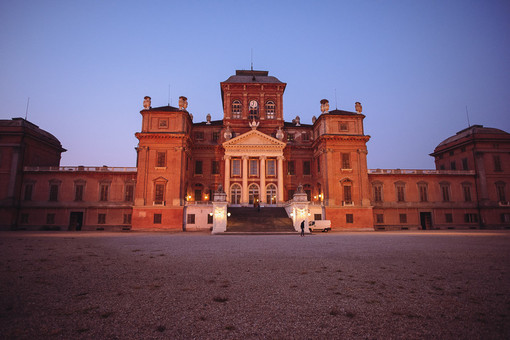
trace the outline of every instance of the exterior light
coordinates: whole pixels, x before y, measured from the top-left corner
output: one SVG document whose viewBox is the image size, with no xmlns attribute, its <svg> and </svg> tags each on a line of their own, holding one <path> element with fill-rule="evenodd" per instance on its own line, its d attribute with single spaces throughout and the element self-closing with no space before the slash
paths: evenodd
<svg viewBox="0 0 510 340">
<path fill-rule="evenodd" d="M 190 194 L 187 198 L 189 199 L 187 200 L 192 200 L 190 199 L 192 198 Z"/>
<path fill-rule="evenodd" d="M 317 199 L 317 196 L 315 194 L 314 199 Z"/>
<path fill-rule="evenodd" d="M 205 197 L 206 201 L 208 198 L 208 196 L 206 194 Z"/>
<path fill-rule="evenodd" d="M 229 211 L 227 214 L 227 217 L 230 217 L 231 215 L 231 213 Z"/>
<path fill-rule="evenodd" d="M 311 216 L 311 214 L 312 213 L 308 212 L 308 216 Z"/>
<path fill-rule="evenodd" d="M 212 211 L 211 213 L 209 213 L 210 216 L 214 216 L 213 215 Z"/>
</svg>

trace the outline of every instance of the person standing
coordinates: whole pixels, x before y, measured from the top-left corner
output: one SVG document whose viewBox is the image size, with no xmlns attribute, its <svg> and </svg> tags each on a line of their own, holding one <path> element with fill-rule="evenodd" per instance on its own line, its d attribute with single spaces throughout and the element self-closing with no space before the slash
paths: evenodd
<svg viewBox="0 0 510 340">
<path fill-rule="evenodd" d="M 306 236 L 304 235 L 305 225 L 305 221 L 304 219 L 301 223 L 301 237 L 302 237 Z"/>
</svg>

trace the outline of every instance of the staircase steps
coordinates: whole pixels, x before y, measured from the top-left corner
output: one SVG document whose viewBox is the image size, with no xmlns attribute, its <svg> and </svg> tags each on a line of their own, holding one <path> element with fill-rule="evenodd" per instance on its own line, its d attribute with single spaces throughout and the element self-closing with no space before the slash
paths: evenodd
<svg viewBox="0 0 510 340">
<path fill-rule="evenodd" d="M 252 207 L 238 207 L 234 208 L 228 208 L 228 212 L 232 215 L 227 219 L 227 228 L 226 232 L 260 232 L 269 233 L 273 232 L 277 233 L 286 232 L 295 232 L 292 221 L 287 215 L 285 208 L 277 207 L 264 207 L 259 209 Z"/>
</svg>

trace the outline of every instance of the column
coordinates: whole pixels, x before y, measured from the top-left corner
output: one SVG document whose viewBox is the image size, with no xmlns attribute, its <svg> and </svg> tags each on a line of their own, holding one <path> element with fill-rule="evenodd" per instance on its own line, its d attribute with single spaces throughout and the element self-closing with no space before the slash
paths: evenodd
<svg viewBox="0 0 510 340">
<path fill-rule="evenodd" d="M 259 196 L 260 202 L 264 204 L 267 203 L 266 196 L 266 175 L 265 168 L 266 156 L 261 156 L 259 157 L 260 163 L 260 174 L 259 172 L 260 180 L 260 191 Z"/>
<path fill-rule="evenodd" d="M 226 198 L 227 202 L 230 202 L 230 161 L 231 157 L 229 156 L 224 156 L 225 164 L 224 183 L 224 190 L 227 195 Z"/>
<path fill-rule="evenodd" d="M 282 156 L 278 156 L 278 160 L 277 164 L 278 170 L 278 175 L 277 179 L 278 187 L 278 195 L 277 202 L 279 203 L 283 202 L 283 195 L 284 191 L 283 184 L 283 163 L 284 157 Z"/>
<path fill-rule="evenodd" d="M 243 156 L 242 159 L 242 198 L 241 203 L 243 204 L 247 204 L 249 200 L 248 185 L 248 156 Z"/>
</svg>

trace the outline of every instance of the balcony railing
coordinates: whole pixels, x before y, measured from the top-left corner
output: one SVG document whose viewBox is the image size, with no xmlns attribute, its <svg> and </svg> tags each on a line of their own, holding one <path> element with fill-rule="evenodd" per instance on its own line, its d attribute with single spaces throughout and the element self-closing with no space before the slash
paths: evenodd
<svg viewBox="0 0 510 340">
<path fill-rule="evenodd" d="M 474 175 L 476 171 L 472 170 L 434 170 L 412 169 L 368 169 L 368 174 L 405 174 L 428 175 Z"/>
<path fill-rule="evenodd" d="M 80 171 L 89 172 L 136 172 L 138 168 L 134 167 L 112 167 L 104 166 L 100 167 L 86 166 L 62 166 L 56 167 L 38 166 L 32 167 L 26 166 L 28 167 L 24 167 L 24 171 L 28 171 L 35 172 L 39 171 L 42 172 L 70 172 L 74 171 L 76 172 Z"/>
</svg>

